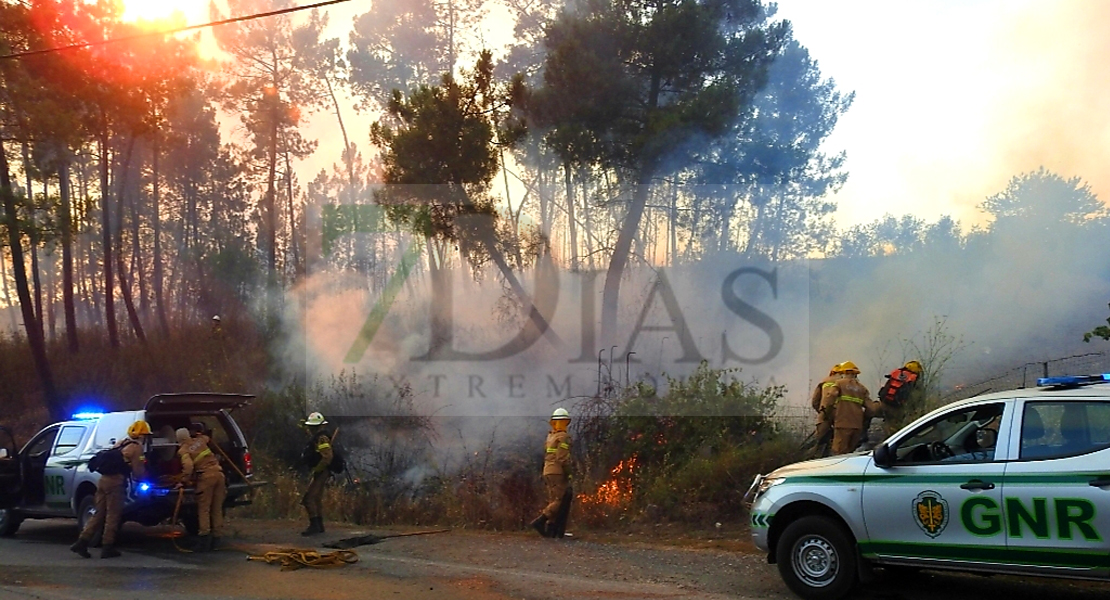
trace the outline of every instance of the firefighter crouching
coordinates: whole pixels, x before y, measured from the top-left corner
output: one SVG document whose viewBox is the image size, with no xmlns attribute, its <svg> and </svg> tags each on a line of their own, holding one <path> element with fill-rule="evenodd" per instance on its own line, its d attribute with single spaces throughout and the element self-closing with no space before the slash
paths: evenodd
<svg viewBox="0 0 1110 600">
<path fill-rule="evenodd" d="M 556 408 L 549 422 L 551 430 L 546 437 L 543 475 L 549 502 L 535 520 L 530 523 L 542 536 L 550 537 L 549 523 L 554 521 L 564 499 L 570 477 L 570 438 L 567 431 L 570 421 L 569 412 L 563 408 Z"/>
<path fill-rule="evenodd" d="M 860 371 L 850 360 L 841 364 L 841 377 L 835 381 L 833 386 L 824 389 L 822 407 L 834 406 L 835 414 L 833 422 L 833 431 L 832 454 L 843 454 L 855 451 L 861 440 L 865 421 L 877 414 L 880 409 L 879 403 L 871 399 L 869 391 L 857 378 Z"/>
<path fill-rule="evenodd" d="M 811 404 L 813 409 L 817 414 L 817 420 L 815 430 L 812 436 L 815 454 L 818 458 L 828 456 L 831 444 L 832 432 L 835 410 L 835 404 L 823 405 L 824 390 L 836 386 L 835 381 L 841 377 L 841 370 L 843 362 L 833 366 L 828 376 L 818 383 L 811 396 Z"/>
<path fill-rule="evenodd" d="M 223 506 L 227 493 L 226 480 L 218 459 L 209 446 L 211 439 L 200 433 L 194 438 L 188 429 L 182 428 L 176 430 L 176 438 L 179 444 L 178 454 L 182 466 L 181 479 L 187 481 L 195 475 L 195 491 L 199 524 L 199 537 L 193 549 L 197 551 L 209 551 L 215 549 L 218 545 L 223 533 Z"/>
<path fill-rule="evenodd" d="M 333 459 L 333 454 L 330 438 L 323 432 L 322 426 L 328 423 L 320 412 L 314 412 L 309 415 L 304 424 L 309 434 L 309 441 L 302 456 L 308 464 L 312 467 L 310 484 L 302 500 L 309 518 L 309 527 L 300 534 L 306 536 L 321 534 L 325 532 L 322 514 L 322 500 L 325 486 L 331 475 L 329 466 Z"/>
<path fill-rule="evenodd" d="M 102 543 L 101 558 L 112 558 L 122 556 L 115 546 L 115 539 L 119 528 L 129 475 L 136 481 L 142 479 L 145 474 L 145 457 L 143 453 L 142 437 L 151 435 L 151 429 L 146 421 L 136 421 L 128 428 L 128 437 L 117 443 L 113 448 L 118 450 L 122 457 L 122 463 L 118 469 L 109 468 L 107 473 L 101 471 L 95 495 L 95 512 L 79 536 L 78 540 L 69 549 L 85 558 L 92 557 L 88 551 L 89 544 L 96 534 L 102 531 Z"/>
</svg>

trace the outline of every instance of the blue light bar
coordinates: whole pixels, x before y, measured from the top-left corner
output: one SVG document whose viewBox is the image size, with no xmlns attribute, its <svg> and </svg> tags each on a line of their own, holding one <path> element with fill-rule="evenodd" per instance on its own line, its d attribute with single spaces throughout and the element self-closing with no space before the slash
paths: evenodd
<svg viewBox="0 0 1110 600">
<path fill-rule="evenodd" d="M 149 491 L 151 487 L 149 483 L 145 482 L 143 482 L 138 485 L 139 492 L 141 493 L 145 493 Z"/>
<path fill-rule="evenodd" d="M 72 415 L 72 420 L 93 420 L 98 419 L 106 414 L 102 412 L 88 412 L 84 411 L 82 412 L 78 412 Z"/>
<path fill-rule="evenodd" d="M 1050 377 L 1039 378 L 1037 381 L 1037 386 L 1075 386 L 1085 384 L 1106 382 L 1110 380 L 1110 372 L 1105 374 L 1085 375 Z"/>
</svg>

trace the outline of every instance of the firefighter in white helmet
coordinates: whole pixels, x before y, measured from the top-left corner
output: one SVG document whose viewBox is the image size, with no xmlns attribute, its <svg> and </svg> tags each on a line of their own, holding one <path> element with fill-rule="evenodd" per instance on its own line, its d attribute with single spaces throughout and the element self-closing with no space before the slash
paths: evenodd
<svg viewBox="0 0 1110 600">
<path fill-rule="evenodd" d="M 311 412 L 304 423 L 309 435 L 309 440 L 302 457 L 311 469 L 311 481 L 302 501 L 309 519 L 309 526 L 301 535 L 308 536 L 324 533 L 322 513 L 322 500 L 325 487 L 331 475 L 329 468 L 334 456 L 330 437 L 321 429 L 327 422 L 322 414 L 318 412 Z"/>
<path fill-rule="evenodd" d="M 567 490 L 570 477 L 570 456 L 571 442 L 567 429 L 571 420 L 568 411 L 563 408 L 556 408 L 549 421 L 551 429 L 546 439 L 543 475 L 549 501 L 539 516 L 531 524 L 542 536 L 549 537 L 553 534 L 549 526 L 554 520 L 564 500 L 564 495 Z"/>
</svg>

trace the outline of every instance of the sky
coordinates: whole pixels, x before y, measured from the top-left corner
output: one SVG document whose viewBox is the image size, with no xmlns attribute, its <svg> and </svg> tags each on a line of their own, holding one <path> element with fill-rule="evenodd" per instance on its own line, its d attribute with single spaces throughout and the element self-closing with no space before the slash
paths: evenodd
<svg viewBox="0 0 1110 600">
<path fill-rule="evenodd" d="M 809 49 L 825 76 L 834 79 L 843 92 L 856 92 L 855 102 L 825 144 L 827 153 L 847 153 L 848 182 L 831 197 L 838 205 L 835 219 L 840 228 L 873 221 L 887 214 L 913 214 L 930 222 L 949 214 L 966 228 L 987 223 L 977 204 L 1004 189 L 1010 178 L 1043 166 L 1065 177 L 1080 176 L 1104 202 L 1110 198 L 1110 116 L 1110 70 L 1101 66 L 1103 57 L 1110 56 L 1110 37 L 1104 34 L 1110 19 L 1110 1 L 1087 0 L 779 0 L 779 16 L 792 22 L 796 39 Z M 354 0 L 328 8 L 332 34 L 345 43 L 353 16 L 370 9 L 371 0 Z M 299 173 L 303 183 L 338 161 L 340 148 L 322 143 L 316 154 L 302 163 Z M 189 24 L 207 19 L 207 2 L 132 0 L 128 3 L 156 12 L 171 4 L 184 9 Z M 355 114 L 351 102 L 343 107 L 354 141 L 365 150 L 369 141 L 356 132 L 366 129 L 373 118 Z M 321 140 L 338 139 L 334 117 L 323 112 L 312 117 L 311 130 Z M 490 42 L 508 27 L 494 27 L 482 36 Z"/>
<path fill-rule="evenodd" d="M 834 78 L 841 90 L 856 92 L 855 102 L 826 143 L 827 151 L 847 151 L 848 183 L 833 197 L 839 206 L 835 218 L 841 226 L 872 221 L 885 213 L 917 215 L 931 222 L 945 213 L 962 221 L 965 227 L 986 222 L 977 205 L 990 195 L 1000 192 L 1013 176 L 1044 166 L 1066 177 L 1080 176 L 1104 202 L 1110 200 L 1110 173 L 1105 168 L 1110 155 L 1110 73 L 1103 65 L 1110 52 L 1110 36 L 1105 35 L 1110 18 L 1110 2 L 1095 0 L 937 0 L 892 2 L 871 0 L 779 0 L 779 16 L 792 22 L 796 38 L 809 49 L 826 77 Z"/>
</svg>

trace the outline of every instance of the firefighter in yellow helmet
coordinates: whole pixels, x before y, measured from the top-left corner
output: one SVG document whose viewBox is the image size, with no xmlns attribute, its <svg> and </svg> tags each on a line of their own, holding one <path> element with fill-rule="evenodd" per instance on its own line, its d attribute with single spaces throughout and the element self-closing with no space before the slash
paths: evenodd
<svg viewBox="0 0 1110 600">
<path fill-rule="evenodd" d="M 143 438 L 152 434 L 148 423 L 140 420 L 133 423 L 128 430 L 128 436 L 114 445 L 112 449 L 119 451 L 109 453 L 100 461 L 99 470 L 100 475 L 95 495 L 95 512 L 79 535 L 79 539 L 69 549 L 85 558 L 91 558 L 87 548 L 95 536 L 102 531 L 102 543 L 101 558 L 112 558 L 122 556 L 115 546 L 115 538 L 120 525 L 120 520 L 125 499 L 128 476 L 139 482 L 145 474 L 145 458 L 143 450 Z"/>
<path fill-rule="evenodd" d="M 840 376 L 842 363 L 838 363 L 831 368 L 829 375 L 816 385 L 811 397 L 811 404 L 813 409 L 817 414 L 816 428 L 811 437 L 816 457 L 823 457 L 828 455 L 831 444 L 832 427 L 835 410 L 835 405 L 826 406 L 822 404 L 825 389 L 835 386 L 835 382 Z"/>
<path fill-rule="evenodd" d="M 545 441 L 545 450 L 543 476 L 549 501 L 540 514 L 531 524 L 542 536 L 550 537 L 554 534 L 550 527 L 559 511 L 569 484 L 570 474 L 571 442 L 567 429 L 571 420 L 568 411 L 563 408 L 556 408 L 549 421 L 551 429 Z"/>
<path fill-rule="evenodd" d="M 883 428 L 885 436 L 889 437 L 906 424 L 906 414 L 908 408 L 917 404 L 910 401 L 918 392 L 918 386 L 923 370 L 921 362 L 912 360 L 885 376 L 887 380 L 880 389 L 877 395 L 882 407 L 881 411 Z"/>
<path fill-rule="evenodd" d="M 304 424 L 309 434 L 309 441 L 302 456 L 311 468 L 311 481 L 302 501 L 309 518 L 309 527 L 300 534 L 304 536 L 318 535 L 325 532 L 322 514 L 322 500 L 325 487 L 331 475 L 329 466 L 334 457 L 330 438 L 321 427 L 328 423 L 320 412 L 312 412 L 307 418 Z"/>
<path fill-rule="evenodd" d="M 880 404 L 870 398 L 870 393 L 864 385 L 857 380 L 860 371 L 853 362 L 847 361 L 841 364 L 841 377 L 836 380 L 833 386 L 825 388 L 822 401 L 822 407 L 834 406 L 832 454 L 844 454 L 854 451 L 860 442 L 865 422 L 869 417 L 879 413 Z"/>
<path fill-rule="evenodd" d="M 216 548 L 223 533 L 223 506 L 227 493 L 226 482 L 222 468 L 217 457 L 210 448 L 211 439 L 203 434 L 192 435 L 188 429 L 182 427 L 174 432 L 179 445 L 178 454 L 181 460 L 183 480 L 195 477 L 195 492 L 199 526 L 199 538 L 193 550 L 208 551 Z"/>
</svg>

